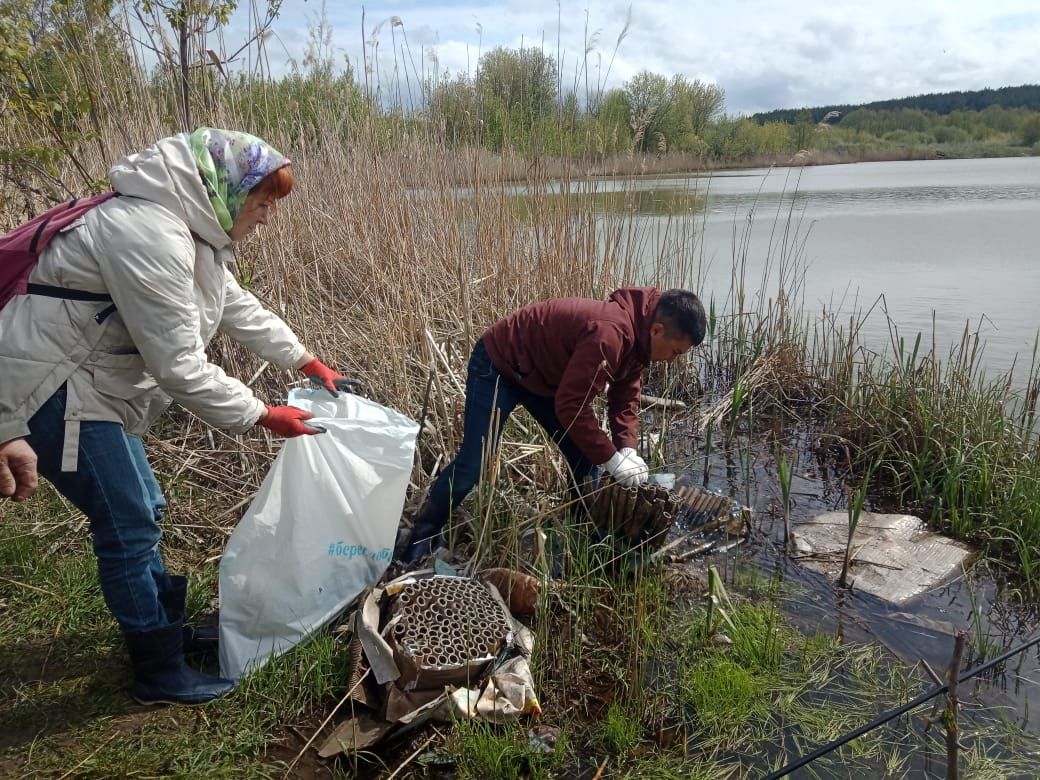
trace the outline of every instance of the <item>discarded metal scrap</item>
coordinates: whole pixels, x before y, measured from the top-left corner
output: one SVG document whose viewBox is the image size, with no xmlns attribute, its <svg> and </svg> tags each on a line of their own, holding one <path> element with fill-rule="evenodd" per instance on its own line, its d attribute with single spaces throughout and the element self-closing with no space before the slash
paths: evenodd
<svg viewBox="0 0 1040 780">
<path fill-rule="evenodd" d="M 749 519 L 750 511 L 726 496 L 709 492 L 690 486 L 682 486 L 673 491 L 659 485 L 645 484 L 635 488 L 626 487 L 611 481 L 594 495 L 589 511 L 593 522 L 600 530 L 623 538 L 633 545 L 645 545 L 651 548 L 661 548 L 673 523 L 678 522 L 684 527 L 690 529 L 696 528 L 705 532 L 736 521 Z"/>
<path fill-rule="evenodd" d="M 366 749 L 393 735 L 407 731 L 432 718 L 444 720 L 460 717 L 503 722 L 540 711 L 528 660 L 535 641 L 532 632 L 514 619 L 496 587 L 473 579 L 454 576 L 430 576 L 429 572 L 407 574 L 364 594 L 352 622 L 350 685 L 351 716 L 337 726 L 318 752 L 324 757 Z M 498 576 L 488 577 L 527 597 L 530 585 L 519 572 L 494 571 Z"/>
<path fill-rule="evenodd" d="M 680 501 L 674 493 L 663 486 L 645 484 L 631 489 L 616 482 L 610 482 L 595 493 L 589 511 L 593 522 L 601 531 L 625 538 L 632 544 L 646 544 L 653 547 L 661 545 L 680 508 Z"/>
<path fill-rule="evenodd" d="M 494 599 L 486 586 L 474 580 L 460 577 L 434 577 L 418 580 L 406 585 L 392 600 L 389 619 L 381 633 L 389 642 L 402 675 L 397 682 L 405 691 L 447 684 L 462 685 L 480 677 L 491 662 L 512 639 L 511 628 L 502 604 Z"/>
</svg>

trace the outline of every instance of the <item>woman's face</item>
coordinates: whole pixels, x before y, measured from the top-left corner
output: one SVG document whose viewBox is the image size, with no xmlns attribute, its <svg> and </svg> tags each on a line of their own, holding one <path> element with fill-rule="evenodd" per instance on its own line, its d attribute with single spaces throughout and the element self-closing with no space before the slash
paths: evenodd
<svg viewBox="0 0 1040 780">
<path fill-rule="evenodd" d="M 274 210 L 274 198 L 263 193 L 251 192 L 247 197 L 232 226 L 228 233 L 232 241 L 237 242 L 242 240 L 249 236 L 258 224 L 267 224 Z"/>
</svg>

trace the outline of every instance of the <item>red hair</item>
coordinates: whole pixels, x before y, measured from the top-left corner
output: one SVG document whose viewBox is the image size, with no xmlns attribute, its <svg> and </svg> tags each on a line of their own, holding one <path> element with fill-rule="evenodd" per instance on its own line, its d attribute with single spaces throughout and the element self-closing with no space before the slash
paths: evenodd
<svg viewBox="0 0 1040 780">
<path fill-rule="evenodd" d="M 250 190 L 250 195 L 257 194 L 266 198 L 279 199 L 285 197 L 293 189 L 294 179 L 290 166 L 286 165 L 270 173 L 266 176 Z"/>
</svg>

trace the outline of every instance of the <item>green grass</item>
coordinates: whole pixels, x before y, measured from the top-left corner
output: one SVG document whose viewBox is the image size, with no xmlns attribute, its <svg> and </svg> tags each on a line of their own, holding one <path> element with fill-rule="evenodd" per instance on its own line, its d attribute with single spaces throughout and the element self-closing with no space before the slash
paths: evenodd
<svg viewBox="0 0 1040 780">
<path fill-rule="evenodd" d="M 5 693 L 0 711 L 0 775 L 14 777 L 56 777 L 71 771 L 74 776 L 104 778 L 131 773 L 140 777 L 280 777 L 302 743 L 290 728 L 298 723 L 307 737 L 343 693 L 347 649 L 327 633 L 270 663 L 226 697 L 202 707 L 141 707 L 130 698 L 131 672 L 118 627 L 103 604 L 86 530 L 56 519 L 70 515 L 46 490 L 29 523 L 29 510 L 6 510 L 0 533 L 0 665 Z M 199 584 L 214 582 L 215 563 L 195 576 L 190 609 L 206 609 L 209 592 Z M 33 529 L 39 518 L 48 518 L 47 530 Z"/>
<path fill-rule="evenodd" d="M 511 724 L 507 726 L 499 726 L 478 721 L 465 720 L 456 722 L 445 751 L 446 756 L 453 762 L 459 780 L 484 780 L 489 777 L 504 780 L 541 780 L 554 777 L 569 753 L 566 737 L 562 735 L 557 739 L 555 752 L 543 753 L 528 744 L 526 735 L 527 727 L 523 724 Z"/>
<path fill-rule="evenodd" d="M 608 708 L 605 716 L 596 729 L 597 740 L 610 754 L 624 756 L 642 740 L 644 730 L 642 721 L 630 713 L 618 702 L 612 702 Z"/>
<path fill-rule="evenodd" d="M 663 667 L 661 686 L 673 671 L 677 673 L 678 713 L 688 736 L 687 750 L 712 756 L 720 765 L 737 771 L 737 777 L 764 771 L 764 761 L 775 768 L 862 725 L 881 712 L 897 706 L 921 692 L 925 684 L 874 647 L 842 644 L 837 638 L 821 634 L 803 636 L 784 624 L 771 603 L 748 602 L 738 598 L 722 601 L 728 618 L 723 627 L 733 644 L 705 642 L 705 618 L 694 614 L 672 622 L 669 635 L 682 638 L 673 642 L 674 666 Z M 933 763 L 942 766 L 945 749 L 939 737 L 921 738 L 914 720 L 901 720 L 872 731 L 814 763 L 813 772 L 828 777 L 828 772 L 869 774 L 887 766 L 887 776 L 903 777 L 911 758 L 932 754 Z M 988 748 L 977 748 L 964 759 L 969 767 L 988 765 L 994 760 L 986 751 L 1001 752 L 1003 745 L 1021 730 L 992 713 L 978 713 L 981 717 L 970 726 Z M 1026 757 L 1003 756 L 1005 771 L 1014 773 Z"/>
<path fill-rule="evenodd" d="M 720 733 L 720 744 L 740 736 L 753 721 L 761 720 L 765 712 L 755 710 L 765 705 L 764 695 L 766 688 L 763 681 L 734 660 L 722 657 L 713 657 L 687 670 L 680 679 L 683 703 L 696 713 L 698 727 L 708 732 Z"/>
<path fill-rule="evenodd" d="M 529 720 L 503 725 L 466 721 L 416 734 L 412 745 L 435 738 L 401 776 L 422 777 L 426 766 L 449 763 L 458 778 L 563 778 L 605 767 L 605 778 L 739 777 L 764 771 L 842 734 L 920 691 L 922 683 L 871 646 L 847 646 L 826 635 L 803 637 L 784 624 L 773 602 L 785 595 L 778 580 L 737 568 L 735 580 L 716 590 L 716 630 L 727 633 L 733 644 L 712 643 L 701 588 L 656 565 L 633 570 L 617 565 L 611 548 L 570 539 L 570 577 L 549 587 L 534 623 L 539 635 L 533 663 L 544 711 L 539 721 L 559 731 L 555 752 L 543 753 L 528 742 Z M 14 777 L 87 776 L 280 778 L 344 690 L 347 661 L 346 646 L 327 633 L 265 666 L 227 697 L 200 708 L 137 706 L 129 697 L 130 671 L 117 629 L 100 599 L 91 549 L 61 503 L 46 499 L 32 511 L 8 509 L 0 533 L 4 579 L 0 581 L 0 672 L 11 691 L 0 710 L 0 775 Z M 925 739 L 901 720 L 821 760 L 816 771 L 884 771 L 896 778 L 906 773 L 910 756 L 931 753 L 940 761 L 944 748 L 935 728 Z M 965 767 L 985 778 L 1017 768 L 1034 743 L 1010 722 L 974 717 L 971 728 L 976 740 L 964 756 Z M 386 777 L 411 749 L 395 757 L 327 766 L 335 777 Z M 193 571 L 194 607 L 206 609 L 213 572 L 213 563 Z M 311 752 L 293 770 L 308 773 L 319 766 Z"/>
</svg>

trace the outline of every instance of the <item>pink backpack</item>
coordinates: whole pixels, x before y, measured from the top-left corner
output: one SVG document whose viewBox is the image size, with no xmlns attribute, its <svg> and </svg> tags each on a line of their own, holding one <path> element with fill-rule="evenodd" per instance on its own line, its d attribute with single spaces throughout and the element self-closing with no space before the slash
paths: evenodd
<svg viewBox="0 0 1040 780">
<path fill-rule="evenodd" d="M 106 294 L 73 290 L 49 285 L 29 284 L 28 279 L 42 252 L 57 233 L 96 206 L 118 194 L 110 191 L 67 202 L 54 207 L 0 237 L 0 310 L 15 296 L 28 293 L 68 299 L 100 302 L 111 301 L 111 297 Z"/>
</svg>

